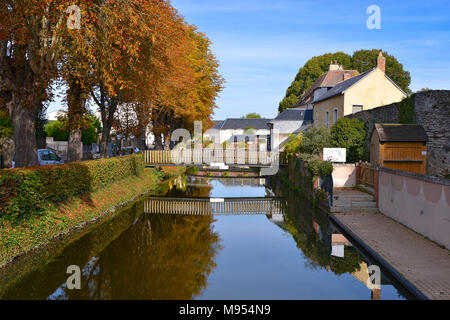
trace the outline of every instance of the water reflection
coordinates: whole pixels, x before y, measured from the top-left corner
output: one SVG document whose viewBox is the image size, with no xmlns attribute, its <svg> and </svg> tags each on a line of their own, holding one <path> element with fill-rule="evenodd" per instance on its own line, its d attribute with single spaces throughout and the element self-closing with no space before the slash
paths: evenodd
<svg viewBox="0 0 450 320">
<path fill-rule="evenodd" d="M 283 197 L 282 213 L 263 215 L 240 216 L 178 215 L 144 214 L 144 201 L 137 203 L 123 211 L 68 246 L 50 262 L 6 288 L 0 288 L 0 298 L 5 299 L 349 299 L 361 299 L 380 298 L 399 299 L 403 298 L 390 284 L 388 279 L 382 278 L 382 291 L 371 291 L 366 287 L 368 275 L 368 260 L 330 223 L 327 213 L 316 208 L 283 183 L 280 177 L 266 181 L 259 179 L 224 179 L 181 176 L 166 182 L 161 188 L 166 196 L 174 198 L 241 197 L 261 197 L 265 195 Z M 82 269 L 81 290 L 68 290 L 65 284 L 68 276 L 66 270 L 68 265 L 79 265 Z"/>
</svg>

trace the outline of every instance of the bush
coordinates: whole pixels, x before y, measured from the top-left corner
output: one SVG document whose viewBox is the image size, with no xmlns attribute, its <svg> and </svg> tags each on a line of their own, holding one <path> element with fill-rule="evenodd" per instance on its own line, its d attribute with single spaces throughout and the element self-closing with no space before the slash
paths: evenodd
<svg viewBox="0 0 450 320">
<path fill-rule="evenodd" d="M 363 160 L 365 150 L 364 145 L 364 141 L 366 134 L 365 127 L 364 123 L 357 119 L 341 118 L 332 126 L 331 133 L 331 143 L 332 147 L 341 148 L 347 148 L 347 162 L 358 162 L 359 160 Z"/>
<path fill-rule="evenodd" d="M 323 152 L 323 148 L 330 147 L 330 130 L 325 127 L 311 127 L 305 130 L 301 145 L 300 150 L 303 153 L 321 156 Z"/>
<path fill-rule="evenodd" d="M 98 136 L 98 132 L 101 126 L 100 121 L 95 117 L 91 115 L 85 115 L 84 122 L 81 139 L 84 145 L 89 145 L 96 142 Z M 45 131 L 48 137 L 53 137 L 55 141 L 69 141 L 69 131 L 67 127 L 67 121 L 61 121 L 57 120 L 50 123 L 45 126 Z"/>
<path fill-rule="evenodd" d="M 284 151 L 287 156 L 295 156 L 299 152 L 302 145 L 303 136 L 301 135 L 290 135 L 289 140 L 286 144 L 284 148 Z"/>
<path fill-rule="evenodd" d="M 307 167 L 313 176 L 327 177 L 332 174 L 333 170 L 333 166 L 331 162 L 320 160 L 314 160 L 310 162 L 309 162 Z"/>
<path fill-rule="evenodd" d="M 23 168 L 0 171 L 0 216 L 21 217 L 27 214 L 33 214 L 42 212 L 44 207 L 51 203 L 60 203 L 73 197 L 82 195 L 94 191 L 132 175 L 140 176 L 145 166 L 142 154 L 136 154 L 128 156 L 65 164 L 66 165 Z"/>
</svg>

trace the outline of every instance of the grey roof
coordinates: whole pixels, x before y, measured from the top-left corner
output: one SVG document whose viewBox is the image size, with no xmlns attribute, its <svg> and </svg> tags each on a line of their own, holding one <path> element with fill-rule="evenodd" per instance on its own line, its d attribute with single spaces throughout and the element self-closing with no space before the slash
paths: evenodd
<svg viewBox="0 0 450 320">
<path fill-rule="evenodd" d="M 424 129 L 421 125 L 409 124 L 375 124 L 374 131 L 378 132 L 379 140 L 382 142 L 427 142 L 428 138 Z"/>
<path fill-rule="evenodd" d="M 317 102 L 322 101 L 341 94 L 346 90 L 362 79 L 374 70 L 375 69 L 373 69 L 361 74 L 360 74 L 340 83 L 335 86 L 322 95 L 316 100 L 313 102 Z"/>
<path fill-rule="evenodd" d="M 245 129 L 251 127 L 255 128 L 257 130 L 265 129 L 269 130 L 269 128 L 267 124 L 272 120 L 270 119 L 257 119 L 237 118 L 229 118 L 224 121 L 219 129 L 221 130 L 234 129 Z"/>
<path fill-rule="evenodd" d="M 299 108 L 288 108 L 279 114 L 279 115 L 271 122 L 280 120 L 281 121 L 298 121 L 302 120 L 307 121 L 312 121 L 313 119 L 313 110 L 311 109 Z"/>
<path fill-rule="evenodd" d="M 213 126 L 212 128 L 216 129 L 220 129 L 220 127 L 224 121 L 225 120 L 213 120 Z"/>
</svg>

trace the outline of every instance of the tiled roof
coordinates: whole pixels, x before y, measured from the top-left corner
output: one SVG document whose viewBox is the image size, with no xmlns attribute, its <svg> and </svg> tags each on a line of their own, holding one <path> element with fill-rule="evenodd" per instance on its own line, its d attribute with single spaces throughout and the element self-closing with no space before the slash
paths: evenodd
<svg viewBox="0 0 450 320">
<path fill-rule="evenodd" d="M 270 119 L 258 119 L 236 118 L 229 118 L 224 121 L 219 129 L 222 130 L 233 129 L 231 130 L 240 129 L 245 129 L 251 127 L 252 127 L 258 130 L 262 129 L 266 129 L 269 130 L 269 128 L 267 124 L 272 120 Z"/>
<path fill-rule="evenodd" d="M 322 101 L 341 94 L 346 90 L 365 77 L 375 69 L 373 69 L 358 75 L 349 79 L 338 84 L 322 95 L 316 100 L 313 102 L 317 102 Z"/>
<path fill-rule="evenodd" d="M 313 96 L 314 90 L 321 87 L 325 87 L 329 88 L 333 87 L 339 83 L 344 81 L 345 76 L 349 77 L 353 77 L 359 74 L 359 72 L 355 70 L 331 70 L 326 73 L 321 75 L 314 83 L 302 96 L 299 101 L 293 107 L 304 105 L 308 103 Z"/>
<path fill-rule="evenodd" d="M 375 124 L 374 130 L 376 130 L 378 134 L 379 138 L 381 142 L 425 142 L 429 140 L 424 129 L 421 125 L 407 124 Z"/>
</svg>

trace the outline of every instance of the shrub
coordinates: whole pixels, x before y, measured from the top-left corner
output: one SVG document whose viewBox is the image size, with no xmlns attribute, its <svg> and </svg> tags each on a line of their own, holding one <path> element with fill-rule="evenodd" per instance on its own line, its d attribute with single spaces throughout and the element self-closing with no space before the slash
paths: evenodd
<svg viewBox="0 0 450 320">
<path fill-rule="evenodd" d="M 323 148 L 330 147 L 330 130 L 325 127 L 309 127 L 304 133 L 300 149 L 300 152 L 308 154 L 317 155 L 321 156 L 323 152 Z"/>
<path fill-rule="evenodd" d="M 340 118 L 333 126 L 331 130 L 331 146 L 338 148 L 347 148 L 347 162 L 358 162 L 359 160 L 363 160 L 364 154 L 364 141 L 366 134 L 365 127 L 364 123 L 358 120 L 358 119 Z"/>
<path fill-rule="evenodd" d="M 307 167 L 313 176 L 317 176 L 326 177 L 330 175 L 333 171 L 333 166 L 331 162 L 320 160 L 314 160 L 310 162 L 309 162 Z"/>
<path fill-rule="evenodd" d="M 300 149 L 302 145 L 303 136 L 301 135 L 290 135 L 289 140 L 286 144 L 284 150 L 285 154 L 288 156 L 293 156 L 300 152 Z"/>
<path fill-rule="evenodd" d="M 132 175 L 140 176 L 144 168 L 144 160 L 142 154 L 134 154 L 134 155 L 67 164 L 63 165 L 0 170 L 0 216 L 20 217 L 29 214 L 42 212 L 44 207 L 50 203 L 60 203 L 73 197 L 82 195 L 94 191 Z"/>
</svg>

